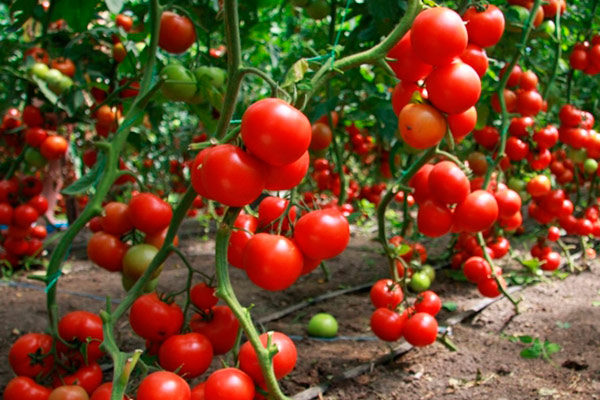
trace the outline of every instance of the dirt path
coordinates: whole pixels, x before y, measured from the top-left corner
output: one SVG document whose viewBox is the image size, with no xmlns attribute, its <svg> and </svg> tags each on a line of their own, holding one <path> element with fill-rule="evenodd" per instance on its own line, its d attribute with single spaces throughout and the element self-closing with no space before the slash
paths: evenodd
<svg viewBox="0 0 600 400">
<path fill-rule="evenodd" d="M 512 319 L 512 306 L 505 299 L 495 303 L 474 317 L 452 328 L 452 339 L 458 347 L 458 352 L 451 352 L 439 343 L 423 349 L 415 349 L 385 365 L 375 367 L 369 372 L 355 378 L 333 383 L 322 398 L 331 400 L 372 399 L 542 399 L 600 399 L 600 308 L 593 301 L 600 301 L 600 265 L 594 263 L 592 270 L 562 281 L 552 281 L 522 290 L 522 313 Z M 369 320 L 372 309 L 366 291 L 336 297 L 297 311 L 282 319 L 267 323 L 263 328 L 279 330 L 295 337 L 299 353 L 299 364 L 293 373 L 282 381 L 286 392 L 293 394 L 328 380 L 342 372 L 386 354 L 391 347 L 375 339 L 369 329 Z M 386 275 L 386 261 L 376 253 L 377 245 L 365 238 L 353 238 L 351 246 L 342 256 L 328 263 L 333 278 L 325 283 L 319 270 L 283 292 L 270 293 L 258 289 L 248 282 L 243 271 L 232 269 L 232 278 L 242 304 L 255 304 L 253 315 L 260 317 L 320 294 L 373 281 Z M 6 282 L 0 284 L 0 359 L 6 360 L 8 349 L 19 333 L 43 330 L 46 324 L 44 293 L 37 282 L 28 281 L 21 275 L 15 279 L 16 287 Z M 104 305 L 103 297 L 109 295 L 117 302 L 124 294 L 118 277 L 91 265 L 87 261 L 69 260 L 67 274 L 61 278 L 58 298 L 62 314 L 78 308 L 96 312 Z M 482 301 L 473 285 L 438 279 L 433 287 L 445 301 L 458 303 L 458 313 Z M 325 310 L 336 316 L 340 325 L 340 338 L 331 342 L 306 338 L 305 327 L 312 314 Z M 518 355 L 526 345 L 508 340 L 513 336 L 526 335 L 559 344 L 563 349 L 548 362 L 542 359 L 523 359 Z M 208 272 L 212 269 L 214 243 L 188 240 L 182 245 L 196 267 Z M 186 270 L 170 259 L 158 287 L 163 290 L 177 290 L 184 285 Z M 143 345 L 131 332 L 125 318 L 116 333 L 124 348 L 132 349 Z M 7 363 L 3 361 L 0 365 L 0 388 L 13 376 Z M 452 315 L 444 311 L 440 319 Z"/>
</svg>

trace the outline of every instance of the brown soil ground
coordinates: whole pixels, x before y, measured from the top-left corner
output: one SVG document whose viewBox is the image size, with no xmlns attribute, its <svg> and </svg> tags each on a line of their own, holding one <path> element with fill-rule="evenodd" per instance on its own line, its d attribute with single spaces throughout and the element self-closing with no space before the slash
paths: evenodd
<svg viewBox="0 0 600 400">
<path fill-rule="evenodd" d="M 439 343 L 420 349 L 414 349 L 384 365 L 374 366 L 356 378 L 335 381 L 321 397 L 329 400 L 374 399 L 578 399 L 600 399 L 600 272 L 600 266 L 595 261 L 589 270 L 561 281 L 553 280 L 523 289 L 515 295 L 522 297 L 521 314 L 514 316 L 511 304 L 505 300 L 498 301 L 474 316 L 452 327 L 451 339 L 459 348 L 453 353 Z M 369 329 L 369 318 L 373 309 L 365 290 L 314 304 L 261 327 L 286 332 L 297 340 L 299 360 L 296 370 L 282 381 L 285 392 L 291 395 L 330 380 L 340 373 L 389 353 L 390 345 L 375 339 Z M 386 275 L 386 261 L 377 253 L 378 245 L 364 237 L 355 237 L 344 254 L 328 263 L 332 279 L 325 283 L 321 270 L 317 270 L 284 292 L 271 293 L 258 289 L 247 280 L 243 271 L 232 269 L 231 276 L 242 305 L 254 304 L 253 315 L 259 317 L 325 293 L 374 281 Z M 44 330 L 46 325 L 45 298 L 40 283 L 25 279 L 25 274 L 18 274 L 11 282 L 0 282 L 0 360 L 0 389 L 13 375 L 6 361 L 11 343 L 22 333 Z M 97 313 L 104 304 L 104 295 L 116 300 L 124 296 L 119 277 L 95 267 L 85 260 L 71 259 L 66 263 L 66 273 L 60 280 L 58 301 L 62 314 L 79 308 Z M 474 285 L 451 281 L 439 275 L 433 287 L 445 301 L 457 302 L 458 310 L 452 313 L 442 310 L 439 321 L 476 305 L 482 301 Z M 563 349 L 549 360 L 520 358 L 519 353 L 526 345 L 508 340 L 511 335 L 527 335 L 559 344 Z M 332 313 L 340 324 L 339 339 L 327 341 L 306 338 L 305 327 L 311 316 L 322 311 Z M 197 268 L 210 273 L 213 263 L 214 242 L 188 239 L 181 246 Z M 169 259 L 158 289 L 176 291 L 183 287 L 187 270 L 175 259 Z M 126 349 L 142 348 L 143 344 L 129 329 L 127 320 L 123 319 L 118 328 L 118 339 Z M 221 365 L 217 358 L 212 367 Z"/>
</svg>

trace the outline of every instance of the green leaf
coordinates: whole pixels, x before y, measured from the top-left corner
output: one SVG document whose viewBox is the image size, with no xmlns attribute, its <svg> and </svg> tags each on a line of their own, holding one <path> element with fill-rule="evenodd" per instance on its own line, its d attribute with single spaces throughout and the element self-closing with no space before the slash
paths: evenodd
<svg viewBox="0 0 600 400">
<path fill-rule="evenodd" d="M 533 338 L 532 337 L 527 335 L 522 335 L 524 336 L 519 336 L 518 338 L 521 343 L 531 343 L 533 342 Z"/>
<path fill-rule="evenodd" d="M 546 341 L 545 340 L 544 347 L 545 351 L 548 356 L 549 356 L 560 351 L 561 350 L 561 346 L 559 344 Z"/>
<path fill-rule="evenodd" d="M 539 268 L 541 266 L 542 262 L 536 258 L 533 259 L 525 260 L 520 263 L 531 270 Z"/>
<path fill-rule="evenodd" d="M 349 223 L 353 223 L 357 221 L 362 215 L 362 213 L 360 212 L 354 212 L 347 216 L 347 219 Z"/>
<path fill-rule="evenodd" d="M 524 349 L 519 353 L 522 358 L 531 359 L 539 358 L 541 355 L 541 351 L 539 348 L 533 347 L 529 347 Z"/>
<path fill-rule="evenodd" d="M 296 62 L 288 72 L 282 85 L 283 88 L 290 86 L 295 83 L 301 81 L 308 69 L 309 69 L 309 65 L 306 59 L 302 58 Z"/>
<path fill-rule="evenodd" d="M 70 28 L 77 32 L 82 32 L 86 30 L 89 23 L 93 18 L 95 14 L 95 8 L 98 2 L 94 0 L 80 1 L 82 0 L 54 0 L 53 4 L 51 20 L 55 20 L 60 18 L 64 18 Z"/>
<path fill-rule="evenodd" d="M 457 303 L 449 301 L 448 302 L 444 302 L 441 307 L 448 311 L 452 312 L 457 310 L 458 306 L 457 307 Z"/>
<path fill-rule="evenodd" d="M 37 0 L 17 0 L 10 6 L 10 12 L 14 19 L 14 27 L 20 27 L 33 15 L 34 9 L 37 4 Z"/>
<path fill-rule="evenodd" d="M 47 84 L 44 80 L 40 79 L 35 76 L 32 76 L 33 81 L 37 84 L 40 90 L 44 95 L 48 101 L 55 105 L 58 101 L 58 97 L 57 96 L 54 92 L 50 90 Z"/>
<path fill-rule="evenodd" d="M 62 194 L 67 195 L 75 195 L 85 193 L 91 186 L 95 186 L 99 181 L 101 176 L 104 169 L 105 162 L 104 154 L 102 153 L 98 155 L 98 159 L 96 163 L 90 171 L 75 182 L 66 188 L 61 191 Z"/>
<path fill-rule="evenodd" d="M 114 14 L 118 14 L 121 10 L 122 9 L 125 2 L 125 0 L 106 0 L 106 5 L 110 12 Z"/>
<path fill-rule="evenodd" d="M 461 281 L 466 282 L 467 280 L 462 270 L 446 270 L 445 272 L 448 277 L 456 281 Z"/>
</svg>

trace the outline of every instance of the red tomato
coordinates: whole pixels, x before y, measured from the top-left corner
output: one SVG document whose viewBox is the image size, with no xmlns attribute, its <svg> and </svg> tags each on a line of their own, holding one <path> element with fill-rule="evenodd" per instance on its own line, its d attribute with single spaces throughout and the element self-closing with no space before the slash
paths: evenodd
<svg viewBox="0 0 600 400">
<path fill-rule="evenodd" d="M 425 149 L 433 146 L 439 143 L 443 138 L 446 132 L 447 126 L 445 119 L 439 111 L 435 108 L 426 104 L 409 104 L 400 111 L 398 127 L 402 138 L 409 146 L 418 149 Z"/>
<path fill-rule="evenodd" d="M 455 140 L 459 141 L 463 138 L 475 128 L 477 121 L 477 111 L 474 106 L 461 113 L 457 114 L 452 114 L 447 116 L 447 121 L 451 132 Z"/>
<path fill-rule="evenodd" d="M 190 291 L 190 300 L 198 309 L 202 310 L 206 310 L 210 309 L 218 303 L 218 299 L 215 295 L 215 288 L 206 284 L 205 282 L 200 282 L 193 286 Z"/>
<path fill-rule="evenodd" d="M 256 231 L 258 224 L 258 219 L 252 215 L 240 213 L 233 224 L 233 230 L 230 236 L 227 254 L 229 263 L 233 266 L 239 268 L 243 268 L 243 252 L 247 243 Z"/>
<path fill-rule="evenodd" d="M 201 382 L 193 388 L 192 387 L 191 394 L 191 400 L 205 400 L 205 389 L 204 389 L 206 382 Z"/>
<path fill-rule="evenodd" d="M 187 382 L 176 374 L 166 371 L 158 371 L 148 375 L 144 378 L 139 386 L 136 399 L 139 400 L 191 400 L 191 391 Z"/>
<path fill-rule="evenodd" d="M 169 337 L 179 332 L 183 324 L 183 313 L 180 307 L 175 303 L 168 304 L 159 299 L 156 293 L 153 292 L 148 294 L 143 295 L 136 299 L 131 308 L 129 319 L 131 326 L 135 333 L 144 338 L 153 341 L 163 341 Z"/>
<path fill-rule="evenodd" d="M 102 320 L 98 315 L 85 311 L 73 311 L 63 316 L 58 323 L 58 332 L 61 338 L 68 342 L 83 343 L 89 342 L 86 348 L 87 362 L 94 362 L 104 354 L 99 348 L 103 339 Z"/>
<path fill-rule="evenodd" d="M 161 16 L 159 38 L 158 45 L 164 50 L 168 52 L 177 54 L 185 52 L 196 40 L 196 34 L 193 22 L 188 18 L 169 11 L 164 11 Z"/>
<path fill-rule="evenodd" d="M 486 126 L 480 130 L 474 130 L 473 134 L 475 141 L 480 145 L 489 150 L 492 150 L 497 144 L 499 142 L 500 134 L 496 128 L 491 126 Z"/>
<path fill-rule="evenodd" d="M 517 101 L 517 95 L 512 90 L 508 89 L 504 89 L 503 94 L 505 105 L 508 112 L 512 112 L 516 109 Z M 492 107 L 497 113 L 501 113 L 501 107 L 499 97 L 497 93 L 492 94 L 491 103 Z"/>
<path fill-rule="evenodd" d="M 536 74 L 531 70 L 527 70 L 527 71 L 522 72 L 520 82 L 520 88 L 526 91 L 535 90 L 537 90 L 536 89 L 538 85 L 538 78 Z"/>
<path fill-rule="evenodd" d="M 324 209 L 312 211 L 306 214 L 299 219 L 295 226 L 294 239 L 303 254 L 312 259 L 328 259 L 336 256 L 343 252 L 347 245 L 350 237 L 349 224 L 346 218 L 337 209 Z"/>
<path fill-rule="evenodd" d="M 4 390 L 3 396 L 3 400 L 48 400 L 51 390 L 48 388 L 38 384 L 31 378 L 22 376 L 18 376 L 9 381 Z"/>
<path fill-rule="evenodd" d="M 466 27 L 468 34 L 468 41 L 483 47 L 488 47 L 493 46 L 499 41 L 503 34 L 505 25 L 504 15 L 500 9 L 493 5 L 485 5 L 485 10 L 480 12 L 476 7 L 471 7 L 463 14 L 463 19 L 466 23 Z"/>
<path fill-rule="evenodd" d="M 13 214 L 13 222 L 16 226 L 24 228 L 31 226 L 31 224 L 35 222 L 39 216 L 37 210 L 31 206 L 26 204 L 22 204 L 15 208 Z"/>
<path fill-rule="evenodd" d="M 259 229 L 268 230 L 272 230 L 276 232 L 280 229 L 284 234 L 289 228 L 289 222 L 295 223 L 297 210 L 295 206 L 290 207 L 288 214 L 283 217 L 281 225 L 279 229 L 279 224 L 278 220 L 287 209 L 289 201 L 279 197 L 272 196 L 268 196 L 261 201 L 258 207 L 258 225 Z"/>
<path fill-rule="evenodd" d="M 110 202 L 104 206 L 104 216 L 102 222 L 102 226 L 104 231 L 115 236 L 119 236 L 133 229 L 133 225 L 130 219 L 129 214 L 128 205 L 120 202 Z"/>
<path fill-rule="evenodd" d="M 527 157 L 529 153 L 529 145 L 525 142 L 516 137 L 512 136 L 507 139 L 505 151 L 507 155 L 511 161 L 519 161 Z"/>
<path fill-rule="evenodd" d="M 476 257 L 471 257 L 466 260 L 463 266 L 463 271 L 466 278 L 471 282 L 476 284 L 488 278 L 492 274 L 492 270 L 490 265 L 484 258 L 475 256 Z"/>
<path fill-rule="evenodd" d="M 52 68 L 59 70 L 62 74 L 70 77 L 74 77 L 76 71 L 76 67 L 73 61 L 68 58 L 61 57 L 56 59 L 52 60 L 51 65 Z"/>
<path fill-rule="evenodd" d="M 406 312 L 403 314 L 399 314 L 395 311 L 385 308 L 377 308 L 371 316 L 370 323 L 371 330 L 378 338 L 385 341 L 395 341 L 402 337 L 402 333 L 406 319 Z"/>
<path fill-rule="evenodd" d="M 323 150 L 330 146 L 333 137 L 333 133 L 328 125 L 318 122 L 312 125 L 312 134 L 309 149 L 315 151 Z"/>
<path fill-rule="evenodd" d="M 477 284 L 479 291 L 483 296 L 493 298 L 498 297 L 501 293 L 498 284 L 494 278 L 488 278 L 481 281 Z M 500 277 L 502 284 L 505 285 L 503 278 Z"/>
<path fill-rule="evenodd" d="M 54 160 L 58 159 L 62 157 L 66 154 L 68 148 L 68 144 L 66 140 L 62 137 L 57 135 L 50 135 L 40 144 L 40 152 L 46 159 L 50 160 Z"/>
<path fill-rule="evenodd" d="M 128 248 L 128 246 L 115 236 L 98 230 L 89 240 L 87 246 L 87 255 L 90 260 L 99 266 L 109 271 L 114 272 L 122 270 L 122 264 L 123 258 Z"/>
<path fill-rule="evenodd" d="M 302 180 L 308 171 L 310 159 L 309 153 L 307 150 L 299 159 L 289 164 L 277 167 L 275 166 L 267 165 L 266 172 L 266 176 L 265 189 L 278 191 L 281 190 L 289 190 L 298 185 Z"/>
<path fill-rule="evenodd" d="M 551 184 L 550 180 L 547 176 L 543 175 L 537 175 L 528 182 L 526 188 L 527 192 L 533 197 L 539 197 L 544 196 L 550 193 L 551 188 Z"/>
<path fill-rule="evenodd" d="M 112 389 L 112 382 L 108 382 L 99 386 L 92 394 L 90 398 L 90 400 L 109 400 L 111 399 Z M 130 399 L 128 397 L 124 395 L 122 400 L 126 400 Z"/>
<path fill-rule="evenodd" d="M 411 30 L 408 31 L 394 46 L 387 54 L 387 58 L 394 61 L 388 61 L 388 63 L 398 78 L 403 81 L 410 83 L 418 81 L 426 77 L 432 69 L 431 65 L 424 62 L 418 57 L 411 44 Z"/>
<path fill-rule="evenodd" d="M 92 362 L 88 365 L 84 365 L 71 375 L 65 376 L 55 379 L 54 384 L 55 388 L 61 385 L 77 385 L 84 389 L 87 394 L 90 395 L 99 387 L 102 382 L 102 371 L 98 363 Z"/>
<path fill-rule="evenodd" d="M 4 202 L 0 204 L 0 224 L 5 225 L 10 225 L 12 222 L 14 210 L 12 206 L 8 203 Z"/>
<path fill-rule="evenodd" d="M 431 198 L 429 187 L 429 175 L 435 166 L 431 164 L 426 164 L 420 168 L 411 179 L 408 184 L 414 189 L 413 196 L 417 204 L 422 204 Z"/>
<path fill-rule="evenodd" d="M 115 19 L 116 25 L 121 27 L 127 32 L 129 32 L 133 26 L 133 19 L 129 16 L 122 14 L 118 14 Z"/>
<path fill-rule="evenodd" d="M 48 136 L 47 131 L 40 127 L 35 127 L 29 128 L 25 131 L 25 141 L 29 146 L 34 147 L 40 147 L 43 142 L 45 141 Z"/>
<path fill-rule="evenodd" d="M 398 115 L 405 106 L 410 103 L 413 96 L 414 92 L 422 93 L 422 90 L 416 83 L 408 81 L 400 81 L 395 87 L 392 93 L 392 106 L 395 114 Z"/>
<path fill-rule="evenodd" d="M 555 241 L 559 239 L 561 235 L 559 227 L 553 226 L 549 228 L 548 231 L 547 239 L 551 241 Z"/>
<path fill-rule="evenodd" d="M 466 198 L 470 191 L 470 184 L 468 178 L 464 173 L 457 165 L 450 161 L 442 161 L 437 163 L 431 171 L 428 178 L 429 189 L 429 193 L 431 193 L 432 199 L 441 204 L 453 204 L 462 202 Z"/>
<path fill-rule="evenodd" d="M 503 257 L 509 252 L 510 246 L 510 242 L 504 237 L 498 236 L 496 240 L 488 243 L 489 247 L 494 254 L 493 258 L 498 259 Z"/>
<path fill-rule="evenodd" d="M 49 62 L 49 56 L 46 50 L 39 47 L 30 47 L 24 54 L 24 58 L 27 59 L 27 57 L 31 57 L 35 60 L 34 61 L 39 63 L 48 64 Z"/>
<path fill-rule="evenodd" d="M 260 335 L 259 339 L 263 347 L 266 348 L 270 336 L 270 344 L 276 346 L 277 352 L 272 359 L 274 373 L 278 380 L 289 374 L 294 369 L 297 359 L 297 352 L 296 347 L 292 340 L 286 335 L 280 332 L 268 332 Z M 240 347 L 239 356 L 239 361 L 240 369 L 250 376 L 256 383 L 260 384 L 265 382 L 256 353 L 251 343 L 247 341 Z"/>
<path fill-rule="evenodd" d="M 514 87 L 519 85 L 522 73 L 522 70 L 519 65 L 515 65 L 510 74 L 507 81 L 507 86 L 510 87 Z M 500 71 L 500 77 L 502 78 L 505 72 L 507 65 Z"/>
<path fill-rule="evenodd" d="M 428 98 L 436 108 L 444 112 L 451 114 L 456 114 L 464 112 L 476 104 L 479 99 L 481 92 L 481 81 L 476 71 L 470 66 L 460 61 L 441 65 L 437 67 L 430 73 L 425 82 L 425 86 L 428 93 Z"/>
<path fill-rule="evenodd" d="M 437 315 L 437 313 L 441 310 L 442 304 L 441 300 L 437 294 L 431 290 L 427 290 L 417 295 L 414 306 L 417 313 L 424 312 L 433 316 Z"/>
<path fill-rule="evenodd" d="M 522 203 L 521 197 L 518 193 L 511 189 L 504 189 L 496 192 L 495 197 L 498 204 L 499 212 L 500 217 L 506 218 L 510 217 L 516 213 L 520 211 Z"/>
<path fill-rule="evenodd" d="M 418 312 L 409 318 L 408 318 L 404 324 L 403 330 L 403 334 L 407 342 L 414 346 L 419 347 L 430 345 L 435 342 L 437 335 L 438 324 L 435 318 L 429 314 L 424 312 Z"/>
<path fill-rule="evenodd" d="M 211 343 L 203 334 L 192 332 L 194 333 L 180 334 L 171 336 L 162 343 L 159 350 L 158 356 L 161 367 L 169 371 L 177 371 L 177 374 L 183 376 L 188 379 L 194 378 L 202 374 L 207 370 L 211 363 L 213 358 L 213 351 Z"/>
<path fill-rule="evenodd" d="M 29 333 L 20 337 L 14 342 L 9 351 L 8 358 L 9 364 L 16 375 L 34 378 L 39 374 L 43 376 L 47 375 L 51 370 L 54 363 L 53 356 L 49 355 L 52 347 L 52 337 L 46 334 L 36 333 Z"/>
<path fill-rule="evenodd" d="M 425 235 L 431 237 L 439 237 L 444 235 L 449 232 L 452 227 L 453 220 L 452 216 L 452 212 L 448 209 L 446 205 L 440 205 L 433 201 L 427 201 L 420 205 L 417 216 L 417 225 L 420 232 Z"/>
<path fill-rule="evenodd" d="M 526 116 L 534 116 L 538 114 L 542 109 L 543 105 L 543 100 L 540 93 L 535 90 L 526 90 L 524 91 L 517 91 L 517 100 L 516 109 L 521 115 Z"/>
<path fill-rule="evenodd" d="M 22 118 L 23 122 L 30 128 L 35 127 L 41 127 L 44 123 L 44 118 L 39 108 L 32 105 L 28 105 L 23 108 Z"/>
<path fill-rule="evenodd" d="M 128 211 L 129 217 L 134 227 L 145 233 L 150 234 L 158 233 L 167 227 L 170 223 L 172 216 L 172 210 L 171 205 L 161 199 L 157 196 L 151 193 L 138 193 L 132 197 L 129 202 Z"/>
<path fill-rule="evenodd" d="M 487 191 L 481 190 L 476 190 L 468 195 L 463 202 L 458 204 L 454 211 L 454 227 L 465 231 L 473 233 L 486 230 L 490 228 L 496 220 L 498 216 L 498 205 L 493 195 Z"/>
<path fill-rule="evenodd" d="M 250 152 L 270 165 L 279 166 L 291 163 L 299 159 L 306 151 L 311 143 L 312 131 L 308 118 L 301 112 L 281 99 L 269 98 L 257 101 L 248 108 L 242 116 L 241 133 L 242 140 Z"/>
<path fill-rule="evenodd" d="M 282 235 L 273 235 L 266 233 L 259 233 L 250 238 L 243 251 L 243 265 L 246 272 L 251 281 L 258 286 L 264 289 L 274 291 L 286 289 L 296 281 L 302 272 L 303 262 L 303 256 L 296 244 Z"/>
<path fill-rule="evenodd" d="M 550 149 L 552 147 L 558 142 L 559 137 L 559 133 L 557 128 L 553 125 L 549 125 L 541 129 L 537 130 L 533 136 L 533 139 L 537 144 L 540 148 Z"/>
<path fill-rule="evenodd" d="M 48 209 L 48 200 L 42 195 L 36 195 L 30 199 L 27 204 L 34 208 L 36 210 L 38 214 L 43 215 Z"/>
<path fill-rule="evenodd" d="M 208 378 L 205 384 L 204 391 L 204 400 L 253 400 L 255 395 L 255 390 L 254 383 L 250 377 L 244 372 L 236 368 L 224 368 L 213 372 Z"/>
<path fill-rule="evenodd" d="M 371 287 L 370 296 L 371 301 L 375 308 L 386 308 L 395 309 L 402 301 L 404 297 L 402 289 L 400 285 L 395 283 L 390 279 L 380 279 Z"/>
<path fill-rule="evenodd" d="M 217 305 L 212 308 L 209 313 L 203 315 L 199 314 L 195 314 L 191 320 L 190 325 L 191 330 L 202 334 L 208 338 L 212 344 L 214 355 L 220 355 L 226 353 L 234 347 L 239 326 L 239 322 L 231 310 L 228 306 L 221 306 Z"/>
<path fill-rule="evenodd" d="M 484 49 L 474 44 L 471 43 L 466 47 L 465 51 L 461 54 L 460 59 L 465 63 L 471 66 L 477 73 L 480 78 L 481 78 L 485 75 L 489 65 L 488 57 Z"/>
<path fill-rule="evenodd" d="M 411 42 L 412 48 L 419 58 L 425 62 L 432 65 L 440 65 L 448 63 L 454 58 L 460 56 L 467 46 L 468 36 L 465 26 L 460 16 L 454 11 L 448 8 L 442 7 L 436 7 L 422 11 L 415 19 L 412 25 Z"/>
<path fill-rule="evenodd" d="M 584 49 L 574 49 L 571 53 L 569 59 L 570 64 L 573 69 L 583 71 L 587 69 L 589 65 L 589 61 L 588 52 Z"/>
</svg>

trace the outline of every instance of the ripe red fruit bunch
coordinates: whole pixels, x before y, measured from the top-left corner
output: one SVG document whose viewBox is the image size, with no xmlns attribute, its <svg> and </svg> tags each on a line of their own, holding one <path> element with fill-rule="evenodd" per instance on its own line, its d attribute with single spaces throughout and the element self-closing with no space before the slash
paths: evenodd
<svg viewBox="0 0 600 400">
<path fill-rule="evenodd" d="M 420 243 L 412 243 L 405 241 L 402 236 L 397 235 L 389 238 L 389 244 L 395 248 L 397 248 L 404 245 L 404 250 L 400 256 L 405 263 L 410 265 L 415 263 L 423 266 L 426 262 L 428 257 L 426 248 Z M 407 272 L 405 270 L 404 263 L 397 258 L 395 261 L 395 266 L 399 277 L 402 278 L 406 273 L 408 278 L 412 277 L 413 273 L 413 269 L 409 267 Z"/>
<path fill-rule="evenodd" d="M 560 141 L 575 149 L 585 149 L 587 153 L 588 158 L 596 159 L 600 158 L 600 136 L 593 128 L 595 121 L 594 115 L 587 111 L 582 110 L 570 104 L 564 104 L 559 111 L 559 117 L 561 124 L 558 131 Z"/>
<path fill-rule="evenodd" d="M 593 75 L 600 73 L 600 35 L 596 34 L 590 41 L 586 41 L 575 44 L 569 58 L 571 68 L 582 71 L 586 74 Z"/>
<path fill-rule="evenodd" d="M 485 258 L 478 256 L 472 256 L 466 259 L 462 267 L 463 268 L 463 272 L 468 281 L 476 284 L 481 295 L 492 298 L 497 297 L 501 294 L 499 284 L 506 288 L 506 283 L 502 275 L 502 270 L 498 267 L 492 272 L 492 268 Z"/>
<path fill-rule="evenodd" d="M 532 257 L 536 258 L 541 262 L 540 269 L 547 271 L 552 271 L 557 270 L 560 266 L 562 261 L 561 256 L 558 252 L 553 250 L 550 246 L 546 244 L 545 238 L 540 237 L 534 246 L 533 245 L 530 252 Z"/>
<path fill-rule="evenodd" d="M 519 65 L 515 65 L 507 79 L 507 87 L 503 94 L 508 113 L 515 112 L 520 114 L 524 117 L 534 117 L 540 112 L 546 110 L 547 104 L 538 91 L 538 78 L 534 71 L 531 70 L 523 71 Z M 495 111 L 500 112 L 500 107 L 497 95 L 492 98 L 492 105 Z M 500 72 L 501 79 L 505 75 L 507 66 L 506 65 Z"/>
<path fill-rule="evenodd" d="M 363 156 L 362 159 L 364 163 L 367 159 L 367 155 L 375 149 L 376 145 L 372 136 L 367 133 L 366 129 L 360 129 L 353 123 L 345 127 L 345 129 L 350 139 L 346 145 L 346 149 L 354 151 L 357 154 Z"/>
<path fill-rule="evenodd" d="M 3 250 L 0 254 L 0 259 L 5 260 L 13 267 L 19 266 L 25 257 L 36 257 L 40 255 L 43 245 L 43 240 L 47 234 L 45 226 L 35 224 L 39 217 L 46 213 L 48 209 L 48 201 L 42 194 L 42 182 L 35 176 L 15 177 L 8 179 L 0 180 L 0 225 L 4 226 L 1 233 L 2 246 Z"/>
</svg>

